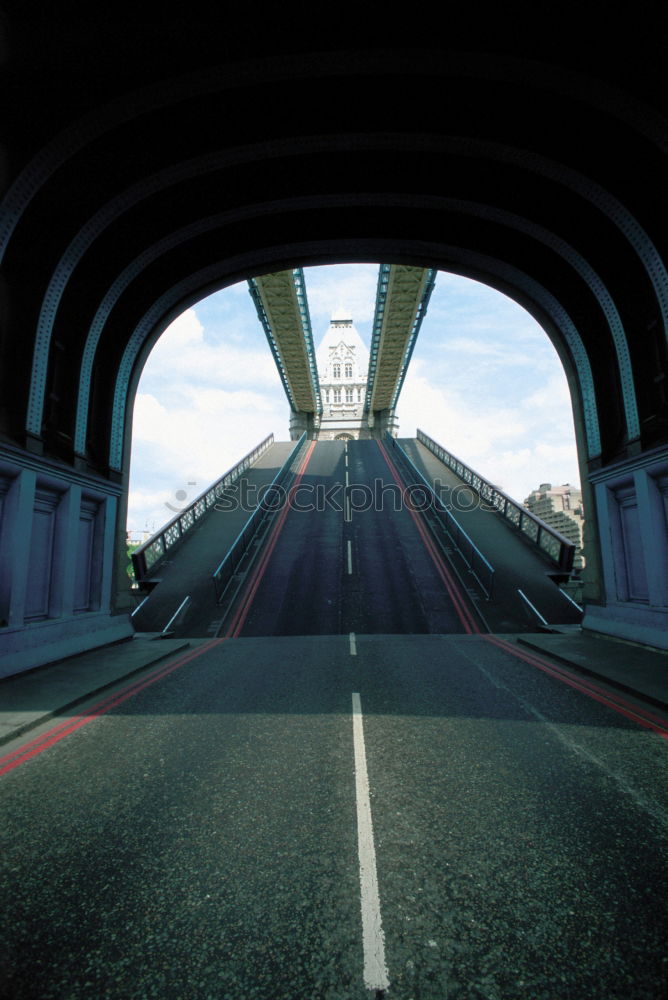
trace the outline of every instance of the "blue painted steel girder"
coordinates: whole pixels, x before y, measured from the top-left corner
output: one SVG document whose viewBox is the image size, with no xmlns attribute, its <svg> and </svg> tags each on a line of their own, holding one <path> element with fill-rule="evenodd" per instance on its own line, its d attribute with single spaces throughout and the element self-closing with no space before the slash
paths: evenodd
<svg viewBox="0 0 668 1000">
<path fill-rule="evenodd" d="M 407 369 L 435 282 L 436 270 L 404 265 L 380 264 L 370 354 L 365 409 L 369 413 L 386 410 L 394 410 L 404 381 Z"/>
<path fill-rule="evenodd" d="M 249 289 L 280 375 L 292 411 L 319 414 L 323 412 L 303 270 L 298 268 L 265 275 L 248 281 Z"/>
</svg>

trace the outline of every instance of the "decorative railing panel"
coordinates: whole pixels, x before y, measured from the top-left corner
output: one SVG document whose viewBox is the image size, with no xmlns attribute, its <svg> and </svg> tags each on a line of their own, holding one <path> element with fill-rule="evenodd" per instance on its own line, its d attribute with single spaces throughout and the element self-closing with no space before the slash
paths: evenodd
<svg viewBox="0 0 668 1000">
<path fill-rule="evenodd" d="M 466 465 L 418 428 L 417 438 L 426 447 L 461 479 L 472 486 L 489 507 L 495 509 L 564 572 L 571 572 L 575 550 L 575 545 L 568 539 Z"/>
<path fill-rule="evenodd" d="M 159 537 L 152 542 L 147 543 L 143 550 L 143 564 L 146 568 L 150 568 L 160 559 L 164 556 L 165 550 L 165 543 L 163 537 Z M 135 553 L 133 553 L 133 561 L 135 564 L 135 574 L 138 581 L 137 570 L 137 566 L 134 557 Z"/>
</svg>

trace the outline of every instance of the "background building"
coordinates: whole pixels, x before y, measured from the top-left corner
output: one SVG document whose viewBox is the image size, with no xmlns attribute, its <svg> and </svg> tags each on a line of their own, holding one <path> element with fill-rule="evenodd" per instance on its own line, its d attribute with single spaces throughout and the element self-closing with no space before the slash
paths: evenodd
<svg viewBox="0 0 668 1000">
<path fill-rule="evenodd" d="M 584 567 L 583 549 L 583 532 L 584 518 L 581 490 L 568 484 L 553 487 L 551 483 L 543 483 L 526 498 L 524 506 L 576 545 L 573 568 L 578 570 Z"/>
<path fill-rule="evenodd" d="M 330 324 L 318 349 L 316 356 L 323 409 L 318 436 L 321 440 L 369 438 L 371 435 L 364 419 L 364 406 L 369 360 L 368 351 L 347 312 L 338 311 L 332 316 Z"/>
</svg>

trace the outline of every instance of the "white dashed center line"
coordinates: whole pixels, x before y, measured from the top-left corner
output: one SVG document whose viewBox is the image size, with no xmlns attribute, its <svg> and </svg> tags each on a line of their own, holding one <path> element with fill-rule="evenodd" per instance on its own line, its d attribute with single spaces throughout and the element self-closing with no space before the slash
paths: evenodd
<svg viewBox="0 0 668 1000">
<path fill-rule="evenodd" d="M 350 649 L 350 655 L 357 655 L 356 642 L 356 637 L 354 632 L 349 633 Z"/>
<path fill-rule="evenodd" d="M 352 566 L 352 547 L 351 540 L 347 540 L 347 571 L 349 575 L 353 573 Z"/>
<path fill-rule="evenodd" d="M 360 693 L 352 693 L 352 700 L 358 839 L 361 897 L 362 930 L 364 963 L 363 974 L 365 986 L 370 990 L 388 990 L 389 980 L 385 959 L 384 933 L 382 928 L 372 824 Z"/>
</svg>

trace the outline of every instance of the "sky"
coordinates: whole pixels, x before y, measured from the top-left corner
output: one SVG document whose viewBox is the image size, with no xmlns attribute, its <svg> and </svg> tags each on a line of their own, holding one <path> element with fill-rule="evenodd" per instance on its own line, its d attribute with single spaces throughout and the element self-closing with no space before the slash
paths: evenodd
<svg viewBox="0 0 668 1000">
<path fill-rule="evenodd" d="M 438 272 L 428 310 L 419 334 L 398 404 L 399 436 L 414 437 L 418 427 L 520 502 L 543 482 L 580 484 L 571 403 L 564 370 L 546 333 L 525 310 L 509 298 L 483 284 L 450 273 Z M 134 410 L 128 525 L 131 532 L 156 531 L 273 431 L 276 440 L 289 440 L 289 407 L 267 342 L 245 282 L 208 296 L 169 325 L 149 356 L 140 380 Z M 376 294 L 378 265 L 348 264 L 304 268 L 312 329 L 316 350 L 334 310 L 347 309 L 364 342 L 369 345 Z"/>
</svg>

